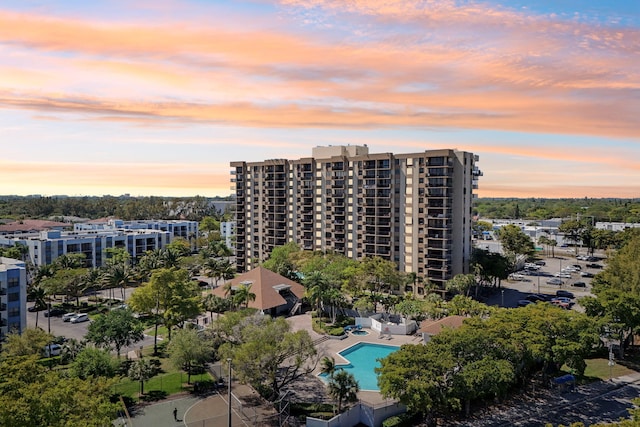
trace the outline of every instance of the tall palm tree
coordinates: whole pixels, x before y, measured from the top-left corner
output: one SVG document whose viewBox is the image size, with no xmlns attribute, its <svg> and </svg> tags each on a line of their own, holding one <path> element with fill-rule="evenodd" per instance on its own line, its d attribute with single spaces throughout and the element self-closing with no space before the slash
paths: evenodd
<svg viewBox="0 0 640 427">
<path fill-rule="evenodd" d="M 218 276 L 218 272 L 220 268 L 220 263 L 217 259 L 213 258 L 207 258 L 202 265 L 205 271 L 205 275 L 210 279 L 210 285 L 213 289 L 213 279 L 216 278 L 216 286 L 217 288 Z"/>
<path fill-rule="evenodd" d="M 38 328 L 39 311 L 47 307 L 47 303 L 46 299 L 47 295 L 45 289 L 38 284 L 36 285 L 32 285 L 29 290 L 29 297 L 34 300 L 34 305 L 36 312 L 36 318 L 35 327 Z"/>
<path fill-rule="evenodd" d="M 305 287 L 305 296 L 317 311 L 321 310 L 326 293 L 329 287 L 329 282 L 325 275 L 320 271 L 314 271 L 305 277 L 303 283 Z"/>
<path fill-rule="evenodd" d="M 126 297 L 126 288 L 127 284 L 131 282 L 133 278 L 131 269 L 125 264 L 114 264 L 109 266 L 106 272 L 103 277 L 106 285 L 111 288 L 121 287 L 121 292 L 123 303 Z"/>
<path fill-rule="evenodd" d="M 218 267 L 216 279 L 216 287 L 219 279 L 225 280 L 229 280 L 234 278 L 236 273 L 235 267 L 227 260 L 223 260 L 218 263 Z"/>
<path fill-rule="evenodd" d="M 337 413 L 341 412 L 343 402 L 353 402 L 357 400 L 357 394 L 359 391 L 359 385 L 353 374 L 341 369 L 329 380 L 328 387 L 328 392 L 333 398 L 337 400 Z"/>
</svg>

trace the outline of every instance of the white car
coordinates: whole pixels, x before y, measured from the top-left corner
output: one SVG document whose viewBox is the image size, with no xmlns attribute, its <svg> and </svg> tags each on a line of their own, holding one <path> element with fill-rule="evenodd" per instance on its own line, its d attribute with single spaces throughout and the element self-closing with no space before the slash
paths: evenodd
<svg viewBox="0 0 640 427">
<path fill-rule="evenodd" d="M 71 321 L 71 319 L 77 316 L 78 316 L 79 313 L 75 313 L 71 312 L 73 313 L 67 313 L 62 316 L 62 320 L 63 322 L 67 322 Z"/>
<path fill-rule="evenodd" d="M 88 321 L 90 320 L 87 314 L 78 314 L 78 315 L 70 319 L 70 322 L 73 323 L 79 323 L 83 322 Z"/>
<path fill-rule="evenodd" d="M 572 277 L 570 273 L 562 272 L 559 272 L 554 274 L 554 276 L 558 278 L 565 278 L 570 279 Z"/>
<path fill-rule="evenodd" d="M 521 281 L 525 279 L 525 276 L 521 274 L 515 273 L 510 275 L 513 280 Z"/>
</svg>

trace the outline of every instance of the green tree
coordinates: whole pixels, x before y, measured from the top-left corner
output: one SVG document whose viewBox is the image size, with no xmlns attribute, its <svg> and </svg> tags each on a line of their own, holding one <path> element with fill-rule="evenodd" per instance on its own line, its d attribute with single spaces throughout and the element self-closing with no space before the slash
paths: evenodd
<svg viewBox="0 0 640 427">
<path fill-rule="evenodd" d="M 118 361 L 112 357 L 109 351 L 92 347 L 87 347 L 78 353 L 71 365 L 71 372 L 77 377 L 84 380 L 94 377 L 100 376 L 110 378 L 115 375 L 119 365 Z"/>
<path fill-rule="evenodd" d="M 353 402 L 357 401 L 357 394 L 359 391 L 359 387 L 358 383 L 353 375 L 342 369 L 341 369 L 330 378 L 327 386 L 328 388 L 328 392 L 333 398 L 337 400 L 337 413 L 341 412 L 343 402 Z"/>
<path fill-rule="evenodd" d="M 53 340 L 53 336 L 39 328 L 26 328 L 21 334 L 11 332 L 6 335 L 6 341 L 2 346 L 2 355 L 6 357 L 11 357 L 35 355 L 41 355 L 45 346 Z"/>
<path fill-rule="evenodd" d="M 262 263 L 262 266 L 272 271 L 292 280 L 299 281 L 299 278 L 296 274 L 296 267 L 291 258 L 297 253 L 301 251 L 299 247 L 295 242 L 290 242 L 283 246 L 275 247 L 271 252 L 268 259 Z"/>
<path fill-rule="evenodd" d="M 220 347 L 219 352 L 221 358 L 232 357 L 234 366 L 237 374 L 241 380 L 249 382 L 260 388 L 267 388 L 270 392 L 270 398 L 277 398 L 281 389 L 299 378 L 313 372 L 318 362 L 316 350 L 307 331 L 302 330 L 291 333 L 289 323 L 283 318 L 271 319 L 269 316 L 237 316 L 231 324 L 227 318 L 220 326 L 221 333 L 225 334 L 227 342 Z"/>
<path fill-rule="evenodd" d="M 36 357 L 16 357 L 0 359 L 0 425 L 7 427 L 40 426 L 59 427 L 102 427 L 110 424 L 117 414 L 117 406 L 108 400 L 112 393 L 113 381 L 102 378 L 94 378 L 86 381 L 76 377 L 68 377 L 56 370 L 48 370 L 36 362 Z"/>
<path fill-rule="evenodd" d="M 451 279 L 446 283 L 445 287 L 447 291 L 455 294 L 460 294 L 468 296 L 471 289 L 475 284 L 475 275 L 471 274 L 457 274 Z"/>
<path fill-rule="evenodd" d="M 213 294 L 207 294 L 203 299 L 203 306 L 206 311 L 210 312 L 210 320 L 213 321 L 213 313 L 221 313 L 229 309 L 229 301 L 226 299 Z"/>
<path fill-rule="evenodd" d="M 128 377 L 134 381 L 139 381 L 140 387 L 140 395 L 144 395 L 144 383 L 154 376 L 158 373 L 156 368 L 150 359 L 139 359 L 134 361 L 129 368 L 128 373 Z"/>
<path fill-rule="evenodd" d="M 112 346 L 116 351 L 119 358 L 121 348 L 129 346 L 143 339 L 144 336 L 143 331 L 144 327 L 140 321 L 134 317 L 132 312 L 127 309 L 116 309 L 110 311 L 104 315 L 98 316 L 90 323 L 86 337 L 88 341 L 92 342 L 98 346 L 110 349 Z"/>
<path fill-rule="evenodd" d="M 497 233 L 498 234 L 498 238 L 502 244 L 503 249 L 507 255 L 515 256 L 520 255 L 532 255 L 535 251 L 533 243 L 530 237 L 523 232 L 520 228 L 512 224 L 508 224 L 500 228 Z"/>
<path fill-rule="evenodd" d="M 206 340 L 194 329 L 180 329 L 175 333 L 173 338 L 167 348 L 170 359 L 176 368 L 185 370 L 188 375 L 188 383 L 189 385 L 193 366 L 203 365 L 213 356 L 213 348 L 210 342 Z"/>
<path fill-rule="evenodd" d="M 157 353 L 157 343 L 158 327 L 161 321 L 167 326 L 170 340 L 172 329 L 186 320 L 194 317 L 200 313 L 200 304 L 201 300 L 199 286 L 189 278 L 189 274 L 186 270 L 162 268 L 152 274 L 150 281 L 134 291 L 129 300 L 129 304 L 135 311 L 152 314 L 155 320 L 154 345 L 154 353 Z"/>
</svg>

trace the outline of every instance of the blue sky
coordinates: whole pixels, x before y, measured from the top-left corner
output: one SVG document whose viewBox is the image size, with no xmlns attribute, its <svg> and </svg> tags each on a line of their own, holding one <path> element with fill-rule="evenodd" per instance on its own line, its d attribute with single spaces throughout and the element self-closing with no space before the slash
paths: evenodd
<svg viewBox="0 0 640 427">
<path fill-rule="evenodd" d="M 229 161 L 307 157 L 317 145 L 367 144 L 372 152 L 408 153 L 441 148 L 455 148 L 479 154 L 483 173 L 478 192 L 481 197 L 640 197 L 640 3 L 636 1 L 530 1 L 486 2 L 442 0 L 331 1 L 327 0 L 195 1 L 162 0 L 77 2 L 3 1 L 0 13 L 0 194 L 139 195 L 230 195 Z"/>
</svg>

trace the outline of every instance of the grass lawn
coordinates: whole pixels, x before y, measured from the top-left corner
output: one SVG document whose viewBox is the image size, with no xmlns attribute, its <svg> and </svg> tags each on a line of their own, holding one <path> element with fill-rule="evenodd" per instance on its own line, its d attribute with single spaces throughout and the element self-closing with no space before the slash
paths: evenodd
<svg viewBox="0 0 640 427">
<path fill-rule="evenodd" d="M 586 360 L 587 366 L 585 372 L 585 377 L 595 378 L 603 380 L 608 380 L 610 376 L 614 378 L 620 376 L 631 374 L 636 372 L 618 363 L 611 367 L 608 366 L 608 359 L 602 358 L 590 359 Z"/>
<path fill-rule="evenodd" d="M 186 390 L 190 390 L 190 387 L 182 387 L 187 381 L 187 373 L 183 372 L 170 372 L 168 373 L 160 374 L 145 382 L 144 387 L 145 393 L 149 393 L 155 391 L 160 391 L 168 395 L 174 394 Z M 130 397 L 137 401 L 140 386 L 138 381 L 134 381 L 124 377 L 119 383 L 114 386 L 114 392 Z M 212 380 L 212 378 L 206 371 L 205 373 L 191 376 L 191 382 Z"/>
</svg>

